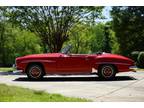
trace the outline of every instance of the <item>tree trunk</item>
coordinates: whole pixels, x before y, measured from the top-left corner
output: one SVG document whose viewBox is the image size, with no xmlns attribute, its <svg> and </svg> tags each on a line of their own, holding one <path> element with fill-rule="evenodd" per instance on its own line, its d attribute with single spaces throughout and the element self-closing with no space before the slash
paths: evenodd
<svg viewBox="0 0 144 108">
<path fill-rule="evenodd" d="M 5 45 L 5 41 L 4 36 L 5 29 L 6 28 L 2 27 L 1 32 L 1 38 L 0 36 L 1 44 L 0 43 L 1 47 L 0 45 L 1 50 L 0 48 L 1 52 L 0 50 L 1 54 L 2 66 L 5 66 L 6 64 L 6 55 L 5 57 L 6 54 L 4 46 Z"/>
</svg>

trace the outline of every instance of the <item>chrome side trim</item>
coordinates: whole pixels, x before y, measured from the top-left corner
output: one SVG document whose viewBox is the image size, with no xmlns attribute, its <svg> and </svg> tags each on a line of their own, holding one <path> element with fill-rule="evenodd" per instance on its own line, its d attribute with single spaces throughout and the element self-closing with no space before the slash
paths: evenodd
<svg viewBox="0 0 144 108">
<path fill-rule="evenodd" d="M 127 65 L 131 65 L 127 63 L 123 63 L 113 62 L 98 62 L 94 64 L 120 64 Z"/>
<path fill-rule="evenodd" d="M 44 62 L 51 63 L 55 63 L 57 61 L 47 60 L 25 60 L 27 61 L 23 61 L 20 63 L 24 63 L 33 62 Z"/>
</svg>

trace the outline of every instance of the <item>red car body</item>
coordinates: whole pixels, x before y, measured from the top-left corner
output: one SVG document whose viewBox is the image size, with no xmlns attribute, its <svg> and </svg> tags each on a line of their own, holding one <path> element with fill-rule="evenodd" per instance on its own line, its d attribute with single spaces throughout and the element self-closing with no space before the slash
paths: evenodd
<svg viewBox="0 0 144 108">
<path fill-rule="evenodd" d="M 104 64 L 108 64 L 116 66 L 117 72 L 122 72 L 133 71 L 129 68 L 132 66 L 134 66 L 134 61 L 126 57 L 114 54 L 107 53 L 95 54 L 72 54 L 54 53 L 48 53 L 46 54 L 37 54 L 29 55 L 21 57 L 16 58 L 16 67 L 18 70 L 22 70 L 23 73 L 26 73 L 26 70 L 29 65 L 33 63 L 39 63 L 44 68 L 45 74 L 90 74 L 92 73 L 92 69 L 94 69 L 98 70 L 99 66 Z"/>
</svg>

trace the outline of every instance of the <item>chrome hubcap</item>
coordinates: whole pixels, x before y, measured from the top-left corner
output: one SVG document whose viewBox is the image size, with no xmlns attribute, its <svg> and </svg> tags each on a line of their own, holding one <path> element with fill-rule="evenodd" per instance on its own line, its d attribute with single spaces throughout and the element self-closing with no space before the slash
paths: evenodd
<svg viewBox="0 0 144 108">
<path fill-rule="evenodd" d="M 31 77 L 36 78 L 38 78 L 40 76 L 41 72 L 41 70 L 37 67 L 33 67 L 30 69 L 30 73 Z"/>
<path fill-rule="evenodd" d="M 111 77 L 113 73 L 113 71 L 112 67 L 108 66 L 106 66 L 102 69 L 102 73 L 104 77 Z"/>
</svg>

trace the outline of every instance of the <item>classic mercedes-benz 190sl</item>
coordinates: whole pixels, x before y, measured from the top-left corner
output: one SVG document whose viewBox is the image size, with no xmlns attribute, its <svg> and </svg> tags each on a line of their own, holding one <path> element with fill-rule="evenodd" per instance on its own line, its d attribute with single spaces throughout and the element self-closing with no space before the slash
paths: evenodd
<svg viewBox="0 0 144 108">
<path fill-rule="evenodd" d="M 69 45 L 62 50 L 61 53 L 56 53 L 38 54 L 34 54 L 16 58 L 16 66 L 17 70 L 21 70 L 22 72 L 27 74 L 28 78 L 36 80 L 42 79 L 44 75 L 48 74 L 55 75 L 55 74 L 62 75 L 78 75 L 82 74 L 85 75 L 95 73 L 102 79 L 109 80 L 113 79 L 117 73 L 122 72 L 134 71 L 130 68 L 133 66 L 134 66 L 134 61 L 126 57 L 114 54 L 106 53 L 86 54 L 70 54 L 69 52 L 71 48 L 71 46 Z M 97 70 L 93 72 L 92 70 Z"/>
</svg>

